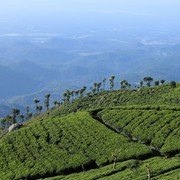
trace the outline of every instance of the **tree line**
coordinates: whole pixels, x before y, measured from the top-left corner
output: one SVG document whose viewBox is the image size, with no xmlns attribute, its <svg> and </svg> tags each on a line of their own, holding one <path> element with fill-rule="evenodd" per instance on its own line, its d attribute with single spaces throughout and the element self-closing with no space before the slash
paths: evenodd
<svg viewBox="0 0 180 180">
<path fill-rule="evenodd" d="M 63 99 L 60 101 L 55 100 L 53 101 L 54 107 L 57 107 L 65 105 L 68 103 L 72 102 L 77 99 L 82 98 L 86 96 L 89 96 L 97 94 L 101 92 L 110 91 L 114 90 L 115 82 L 115 76 L 113 75 L 109 77 L 109 88 L 110 89 L 106 90 L 106 83 L 107 79 L 105 77 L 102 81 L 98 82 L 94 82 L 92 86 L 90 87 L 90 91 L 86 92 L 87 88 L 88 87 L 84 86 L 80 89 L 76 90 L 69 91 L 71 90 L 66 90 L 63 94 Z M 25 108 L 26 112 L 24 115 L 20 113 L 20 109 L 14 108 L 12 110 L 12 114 L 0 119 L 1 127 L 4 128 L 2 129 L 7 128 L 13 124 L 15 124 L 18 120 L 22 123 L 32 118 L 32 115 L 37 115 L 41 113 L 43 109 L 47 111 L 49 110 L 50 104 L 50 97 L 51 97 L 50 93 L 45 94 L 44 104 L 44 108 L 43 106 L 39 104 L 40 100 L 36 98 L 34 99 L 35 107 L 35 114 L 31 113 L 30 111 L 30 107 L 28 106 Z M 134 86 L 134 88 L 138 89 L 143 87 L 145 86 L 150 87 L 154 81 L 154 86 L 158 86 L 161 84 L 162 86 L 165 82 L 165 80 L 155 80 L 151 77 L 147 77 L 142 78 L 144 79 L 139 81 L 139 86 Z M 127 89 L 131 89 L 131 84 L 127 81 L 129 80 L 121 80 L 120 83 L 120 89 L 122 90 Z M 171 80 L 170 85 L 173 88 L 177 87 L 176 86 L 176 82 Z"/>
</svg>

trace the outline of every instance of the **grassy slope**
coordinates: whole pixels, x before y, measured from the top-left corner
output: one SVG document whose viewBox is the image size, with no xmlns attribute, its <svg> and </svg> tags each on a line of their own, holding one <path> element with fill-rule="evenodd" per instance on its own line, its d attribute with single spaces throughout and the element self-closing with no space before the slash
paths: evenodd
<svg viewBox="0 0 180 180">
<path fill-rule="evenodd" d="M 143 161 L 137 160 L 130 160 L 117 163 L 116 168 L 117 169 L 113 169 L 113 165 L 108 165 L 99 169 L 96 169 L 90 170 L 86 172 L 78 173 L 65 176 L 57 176 L 53 178 L 47 178 L 44 180 L 62 180 L 60 179 L 67 180 L 90 180 L 95 179 L 110 180 L 114 180 L 123 179 L 121 180 L 134 179 L 143 180 L 147 179 L 147 167 L 148 163 L 151 170 L 151 178 L 154 180 L 171 180 L 169 179 L 178 180 L 180 177 L 180 172 L 179 170 L 180 166 L 180 162 L 179 158 L 166 159 L 164 158 L 158 157 L 154 157 Z"/>
<path fill-rule="evenodd" d="M 86 112 L 78 112 L 80 113 L 71 114 L 62 118 L 57 117 L 52 119 L 48 118 L 45 120 L 33 123 L 29 126 L 18 131 L 16 131 L 4 137 L 0 143 L 0 153 L 6 155 L 0 157 L 0 175 L 1 179 L 6 179 L 10 178 L 13 179 L 24 178 L 50 176 L 54 174 L 59 174 L 70 173 L 74 170 L 80 168 L 82 171 L 81 165 L 87 166 L 93 166 L 95 167 L 103 165 L 113 161 L 112 153 L 117 153 L 117 157 L 118 161 L 134 158 L 140 158 L 143 156 L 148 156 L 152 154 L 151 149 L 147 146 L 132 142 L 129 142 L 128 138 L 113 132 L 100 123 L 91 118 L 91 116 Z"/>
<path fill-rule="evenodd" d="M 119 106 L 140 105 L 167 105 L 169 106 L 174 105 L 179 106 L 180 104 L 180 83 L 177 83 L 177 87 L 175 89 L 171 88 L 168 84 L 159 86 L 151 87 L 145 87 L 138 91 L 139 90 L 123 90 L 106 92 L 100 93 L 90 97 L 85 97 L 81 99 L 75 101 L 67 107 L 62 107 L 54 110 L 50 112 L 51 114 L 55 116 L 61 114 L 68 114 L 66 113 L 82 110 L 99 108 L 103 108 L 115 106 Z"/>
<path fill-rule="evenodd" d="M 134 119 L 138 116 L 132 112 L 132 108 L 140 108 L 142 111 L 142 105 L 147 104 L 152 108 L 148 117 L 154 116 L 157 121 L 160 116 L 165 116 L 167 112 L 171 118 L 166 120 L 173 125 L 171 127 L 174 133 L 169 138 L 174 139 L 175 136 L 178 141 L 178 125 L 174 131 L 174 127 L 179 122 L 172 123 L 176 120 L 170 122 L 172 117 L 178 116 L 174 119 L 179 120 L 180 90 L 180 83 L 177 88 L 172 89 L 167 85 L 157 87 L 145 88 L 139 91 L 130 90 L 124 91 L 105 92 L 101 94 L 75 101 L 75 102 L 64 107 L 56 108 L 33 119 L 25 124 L 23 128 L 7 135 L 0 139 L 0 176 L 2 180 L 27 178 L 30 179 L 44 178 L 49 176 L 64 175 L 60 177 L 74 179 L 77 175 L 77 179 L 85 179 L 82 177 L 90 177 L 91 171 L 96 171 L 91 175 L 98 174 L 106 174 L 106 167 L 109 173 L 108 177 L 102 175 L 104 179 L 108 178 L 115 179 L 118 177 L 136 177 L 133 170 L 137 170 L 140 174 L 145 171 L 144 168 L 147 160 L 153 170 L 157 165 L 157 177 L 179 177 L 177 171 L 180 163 L 179 156 L 175 158 L 167 159 L 162 158 L 154 162 L 153 156 L 155 156 L 150 146 L 131 141 L 130 139 L 109 129 L 95 119 L 87 112 L 79 112 L 70 114 L 66 116 L 69 112 L 91 109 L 124 105 L 129 106 L 122 109 L 118 107 L 114 109 L 114 115 L 120 116 L 123 114 L 130 114 Z M 116 174 L 112 168 L 112 165 L 104 166 L 113 163 L 113 154 L 116 156 L 118 161 L 123 161 L 128 160 L 128 167 L 124 161 L 124 168 L 121 162 L 117 165 Z M 138 134 L 145 141 L 148 136 L 144 135 L 144 131 L 131 128 L 131 133 L 135 136 Z M 179 148 L 175 141 L 171 144 L 169 143 L 166 149 L 171 153 L 171 147 L 175 147 L 175 151 L 174 155 L 179 153 Z M 101 167 L 100 169 L 93 170 L 83 173 L 68 175 L 69 174 L 82 171 L 82 164 L 86 170 Z M 151 126 L 148 118 L 143 118 L 147 112 L 143 112 L 142 118 L 145 123 L 143 125 Z M 112 113 L 110 109 L 102 111 L 100 115 L 104 116 Z M 136 161 L 132 159 L 141 160 L 141 164 L 134 169 L 132 167 Z M 174 110 L 169 110 L 170 105 L 175 105 L 177 114 L 173 114 Z M 117 124 L 108 119 L 104 119 L 114 126 Z M 168 138 L 164 137 L 159 133 L 160 137 L 164 138 L 163 145 Z M 169 166 L 167 171 L 163 164 L 166 162 Z M 147 173 L 144 173 L 140 179 L 146 178 Z M 165 108 L 160 115 L 157 110 Z M 165 122 L 161 128 L 167 129 Z M 129 130 L 132 126 L 126 126 L 125 130 Z M 138 107 L 128 105 L 140 105 Z M 161 150 L 163 151 L 163 147 L 161 143 Z M 160 121 L 164 122 L 162 117 Z M 157 105 L 165 105 L 159 107 Z M 156 142 L 159 146 L 160 143 Z M 88 179 L 94 179 L 93 177 Z M 118 118 L 116 119 L 118 123 Z M 154 138 L 155 140 L 159 138 Z"/>
<path fill-rule="evenodd" d="M 154 149 L 159 150 L 162 155 L 170 156 L 179 152 L 180 152 L 180 140 L 179 142 L 180 133 L 179 129 L 180 125 L 180 107 L 175 107 L 171 106 L 169 109 L 167 106 L 142 106 L 140 107 L 132 106 L 130 107 L 117 108 L 105 109 L 98 113 L 99 118 L 105 123 L 109 125 L 118 130 L 122 133 L 133 138 L 133 139 L 143 143 L 148 144 L 154 148 Z"/>
</svg>

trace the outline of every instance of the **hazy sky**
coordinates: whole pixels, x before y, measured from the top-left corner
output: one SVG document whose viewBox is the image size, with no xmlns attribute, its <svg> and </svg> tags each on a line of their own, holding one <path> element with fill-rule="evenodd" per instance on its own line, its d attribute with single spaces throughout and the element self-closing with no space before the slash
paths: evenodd
<svg viewBox="0 0 180 180">
<path fill-rule="evenodd" d="M 134 21 L 151 22 L 157 22 L 156 24 L 160 23 L 163 21 L 166 23 L 172 22 L 175 24 L 180 24 L 179 20 L 180 16 L 180 0 L 0 0 L 0 24 L 7 22 L 12 22 L 12 27 L 20 27 L 21 24 L 25 23 L 33 26 L 35 23 L 39 25 L 43 24 L 53 23 L 53 20 L 57 25 L 57 22 L 72 25 L 76 20 L 76 24 L 82 22 L 89 21 L 93 22 L 97 21 L 99 22 L 95 24 L 103 23 L 108 17 L 110 22 L 116 18 L 122 19 L 127 22 L 129 21 L 133 22 L 132 18 L 135 18 Z"/>
<path fill-rule="evenodd" d="M 84 13 L 88 12 L 92 13 L 96 12 L 101 13 L 112 13 L 117 12 L 121 13 L 123 12 L 148 15 L 167 15 L 169 12 L 169 15 L 175 14 L 179 12 L 180 5 L 180 1 L 178 0 L 4 0 L 0 0 L 0 15 L 7 15 L 11 16 L 17 14 L 41 13 L 60 13 L 64 12 L 71 13 L 79 12 L 80 13 Z"/>
</svg>

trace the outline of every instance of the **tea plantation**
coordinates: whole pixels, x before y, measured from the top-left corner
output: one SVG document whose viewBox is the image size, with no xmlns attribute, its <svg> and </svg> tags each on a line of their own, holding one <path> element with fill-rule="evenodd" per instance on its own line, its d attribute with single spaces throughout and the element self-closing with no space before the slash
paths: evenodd
<svg viewBox="0 0 180 180">
<path fill-rule="evenodd" d="M 148 179 L 176 180 L 180 179 L 180 83 L 176 88 L 172 88 L 167 85 L 152 87 L 146 87 L 139 90 L 123 90 L 104 92 L 79 99 L 36 116 L 23 124 L 22 128 L 6 134 L 5 131 L 1 131 L 3 135 L 0 140 L 0 180 L 40 179 L 53 180 L 88 180 L 103 179 L 101 180 L 137 179 L 141 180 Z"/>
<path fill-rule="evenodd" d="M 156 107 L 150 106 L 143 106 L 139 107 L 135 106 L 133 107 L 129 107 L 105 109 L 97 114 L 100 119 L 106 124 L 112 127 L 122 134 L 126 135 L 134 140 L 144 144 L 147 144 L 154 148 L 154 149 L 159 150 L 162 155 L 171 156 L 175 154 L 180 151 L 180 140 L 179 142 L 180 134 L 179 128 L 180 126 L 180 107 L 171 107 L 169 108 L 165 106 L 161 107 L 161 106 Z"/>
</svg>

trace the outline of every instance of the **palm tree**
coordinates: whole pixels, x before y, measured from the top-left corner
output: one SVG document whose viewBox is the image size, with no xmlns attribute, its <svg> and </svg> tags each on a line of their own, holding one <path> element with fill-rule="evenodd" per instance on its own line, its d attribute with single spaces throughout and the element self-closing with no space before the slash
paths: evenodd
<svg viewBox="0 0 180 180">
<path fill-rule="evenodd" d="M 58 107 L 59 106 L 63 105 L 63 102 L 57 102 Z"/>
<path fill-rule="evenodd" d="M 128 88 L 130 89 L 131 88 L 131 84 L 129 82 L 128 84 Z"/>
<path fill-rule="evenodd" d="M 26 120 L 28 120 L 29 116 L 29 106 L 26 106 Z"/>
<path fill-rule="evenodd" d="M 84 89 L 83 88 L 79 90 L 80 94 L 80 98 L 84 97 L 83 96 Z"/>
<path fill-rule="evenodd" d="M 36 106 L 36 110 L 37 114 L 40 113 L 41 113 L 43 107 L 40 105 L 41 106 Z"/>
<path fill-rule="evenodd" d="M 45 99 L 44 104 L 46 109 L 49 110 L 49 104 L 50 94 L 49 93 L 45 95 Z"/>
<path fill-rule="evenodd" d="M 39 108 L 39 112 L 40 114 L 43 108 L 43 106 L 39 106 L 38 110 Z"/>
<path fill-rule="evenodd" d="M 55 107 L 57 106 L 58 102 L 57 100 L 54 100 L 53 103 Z"/>
<path fill-rule="evenodd" d="M 76 99 L 78 99 L 79 95 L 79 90 L 77 90 L 75 91 Z"/>
<path fill-rule="evenodd" d="M 5 118 L 6 122 L 6 126 L 8 127 L 13 124 L 13 116 L 9 115 L 8 114 Z"/>
<path fill-rule="evenodd" d="M 20 117 L 22 124 L 24 122 L 24 118 L 25 116 L 21 114 L 20 116 L 19 114 L 19 119 Z"/>
<path fill-rule="evenodd" d="M 35 99 L 34 98 L 34 103 L 37 105 L 40 101 L 41 100 Z"/>
<path fill-rule="evenodd" d="M 123 80 L 119 83 L 121 84 L 121 89 L 126 89 L 126 87 L 129 87 L 129 84 L 127 80 Z"/>
<path fill-rule="evenodd" d="M 63 94 L 64 99 L 63 97 L 64 104 L 65 102 L 67 97 L 67 93 L 65 91 Z"/>
<path fill-rule="evenodd" d="M 159 81 L 154 81 L 154 85 L 157 86 L 159 85 Z"/>
<path fill-rule="evenodd" d="M 32 112 L 29 112 L 28 115 L 28 119 L 29 119 L 33 116 Z"/>
<path fill-rule="evenodd" d="M 102 81 L 103 85 L 103 89 L 105 92 L 105 85 L 106 79 L 105 77 Z"/>
<path fill-rule="evenodd" d="M 3 130 L 4 128 L 5 130 L 6 124 L 6 119 L 4 118 L 0 118 L 0 122 Z"/>
<path fill-rule="evenodd" d="M 72 90 L 70 93 L 70 94 L 72 98 L 72 100 L 73 102 L 74 98 L 75 91 Z"/>
<path fill-rule="evenodd" d="M 20 111 L 19 109 L 14 108 L 13 110 L 12 108 L 13 120 L 13 124 L 17 122 L 16 117 L 19 115 Z"/>
<path fill-rule="evenodd" d="M 165 80 L 162 80 L 160 81 L 162 85 L 165 83 Z"/>
<path fill-rule="evenodd" d="M 102 82 L 97 83 L 97 93 L 101 92 L 100 91 L 101 83 Z"/>
<path fill-rule="evenodd" d="M 98 84 L 97 82 L 94 82 L 94 86 L 95 92 L 97 92 L 97 88 Z"/>
<path fill-rule="evenodd" d="M 143 86 L 143 81 L 141 79 L 140 84 L 141 89 Z"/>
<path fill-rule="evenodd" d="M 96 88 L 92 88 L 92 90 L 93 96 L 96 92 Z"/>
<path fill-rule="evenodd" d="M 175 81 L 171 81 L 170 84 L 171 88 L 176 88 L 176 82 Z"/>
<path fill-rule="evenodd" d="M 113 75 L 109 78 L 110 84 L 110 90 L 113 90 L 114 86 L 114 82 L 115 76 Z"/>
<path fill-rule="evenodd" d="M 67 102 L 70 102 L 71 92 L 68 90 L 66 91 L 67 95 Z"/>
<path fill-rule="evenodd" d="M 71 94 L 69 90 L 67 90 L 67 91 L 63 93 L 64 98 L 64 102 L 69 102 L 70 100 L 70 98 Z"/>
<path fill-rule="evenodd" d="M 38 114 L 38 107 L 37 107 L 39 102 L 41 101 L 37 99 L 34 99 L 34 103 L 36 104 L 36 114 Z"/>
<path fill-rule="evenodd" d="M 143 81 L 145 81 L 147 85 L 147 86 L 151 86 L 151 81 L 152 83 L 153 79 L 152 77 L 144 77 Z"/>
<path fill-rule="evenodd" d="M 93 91 L 93 87 L 91 85 L 90 89 L 92 94 L 94 94 Z"/>
<path fill-rule="evenodd" d="M 83 95 L 87 94 L 85 93 L 87 88 L 86 86 L 85 86 L 83 86 L 82 90 L 83 88 Z"/>
</svg>

